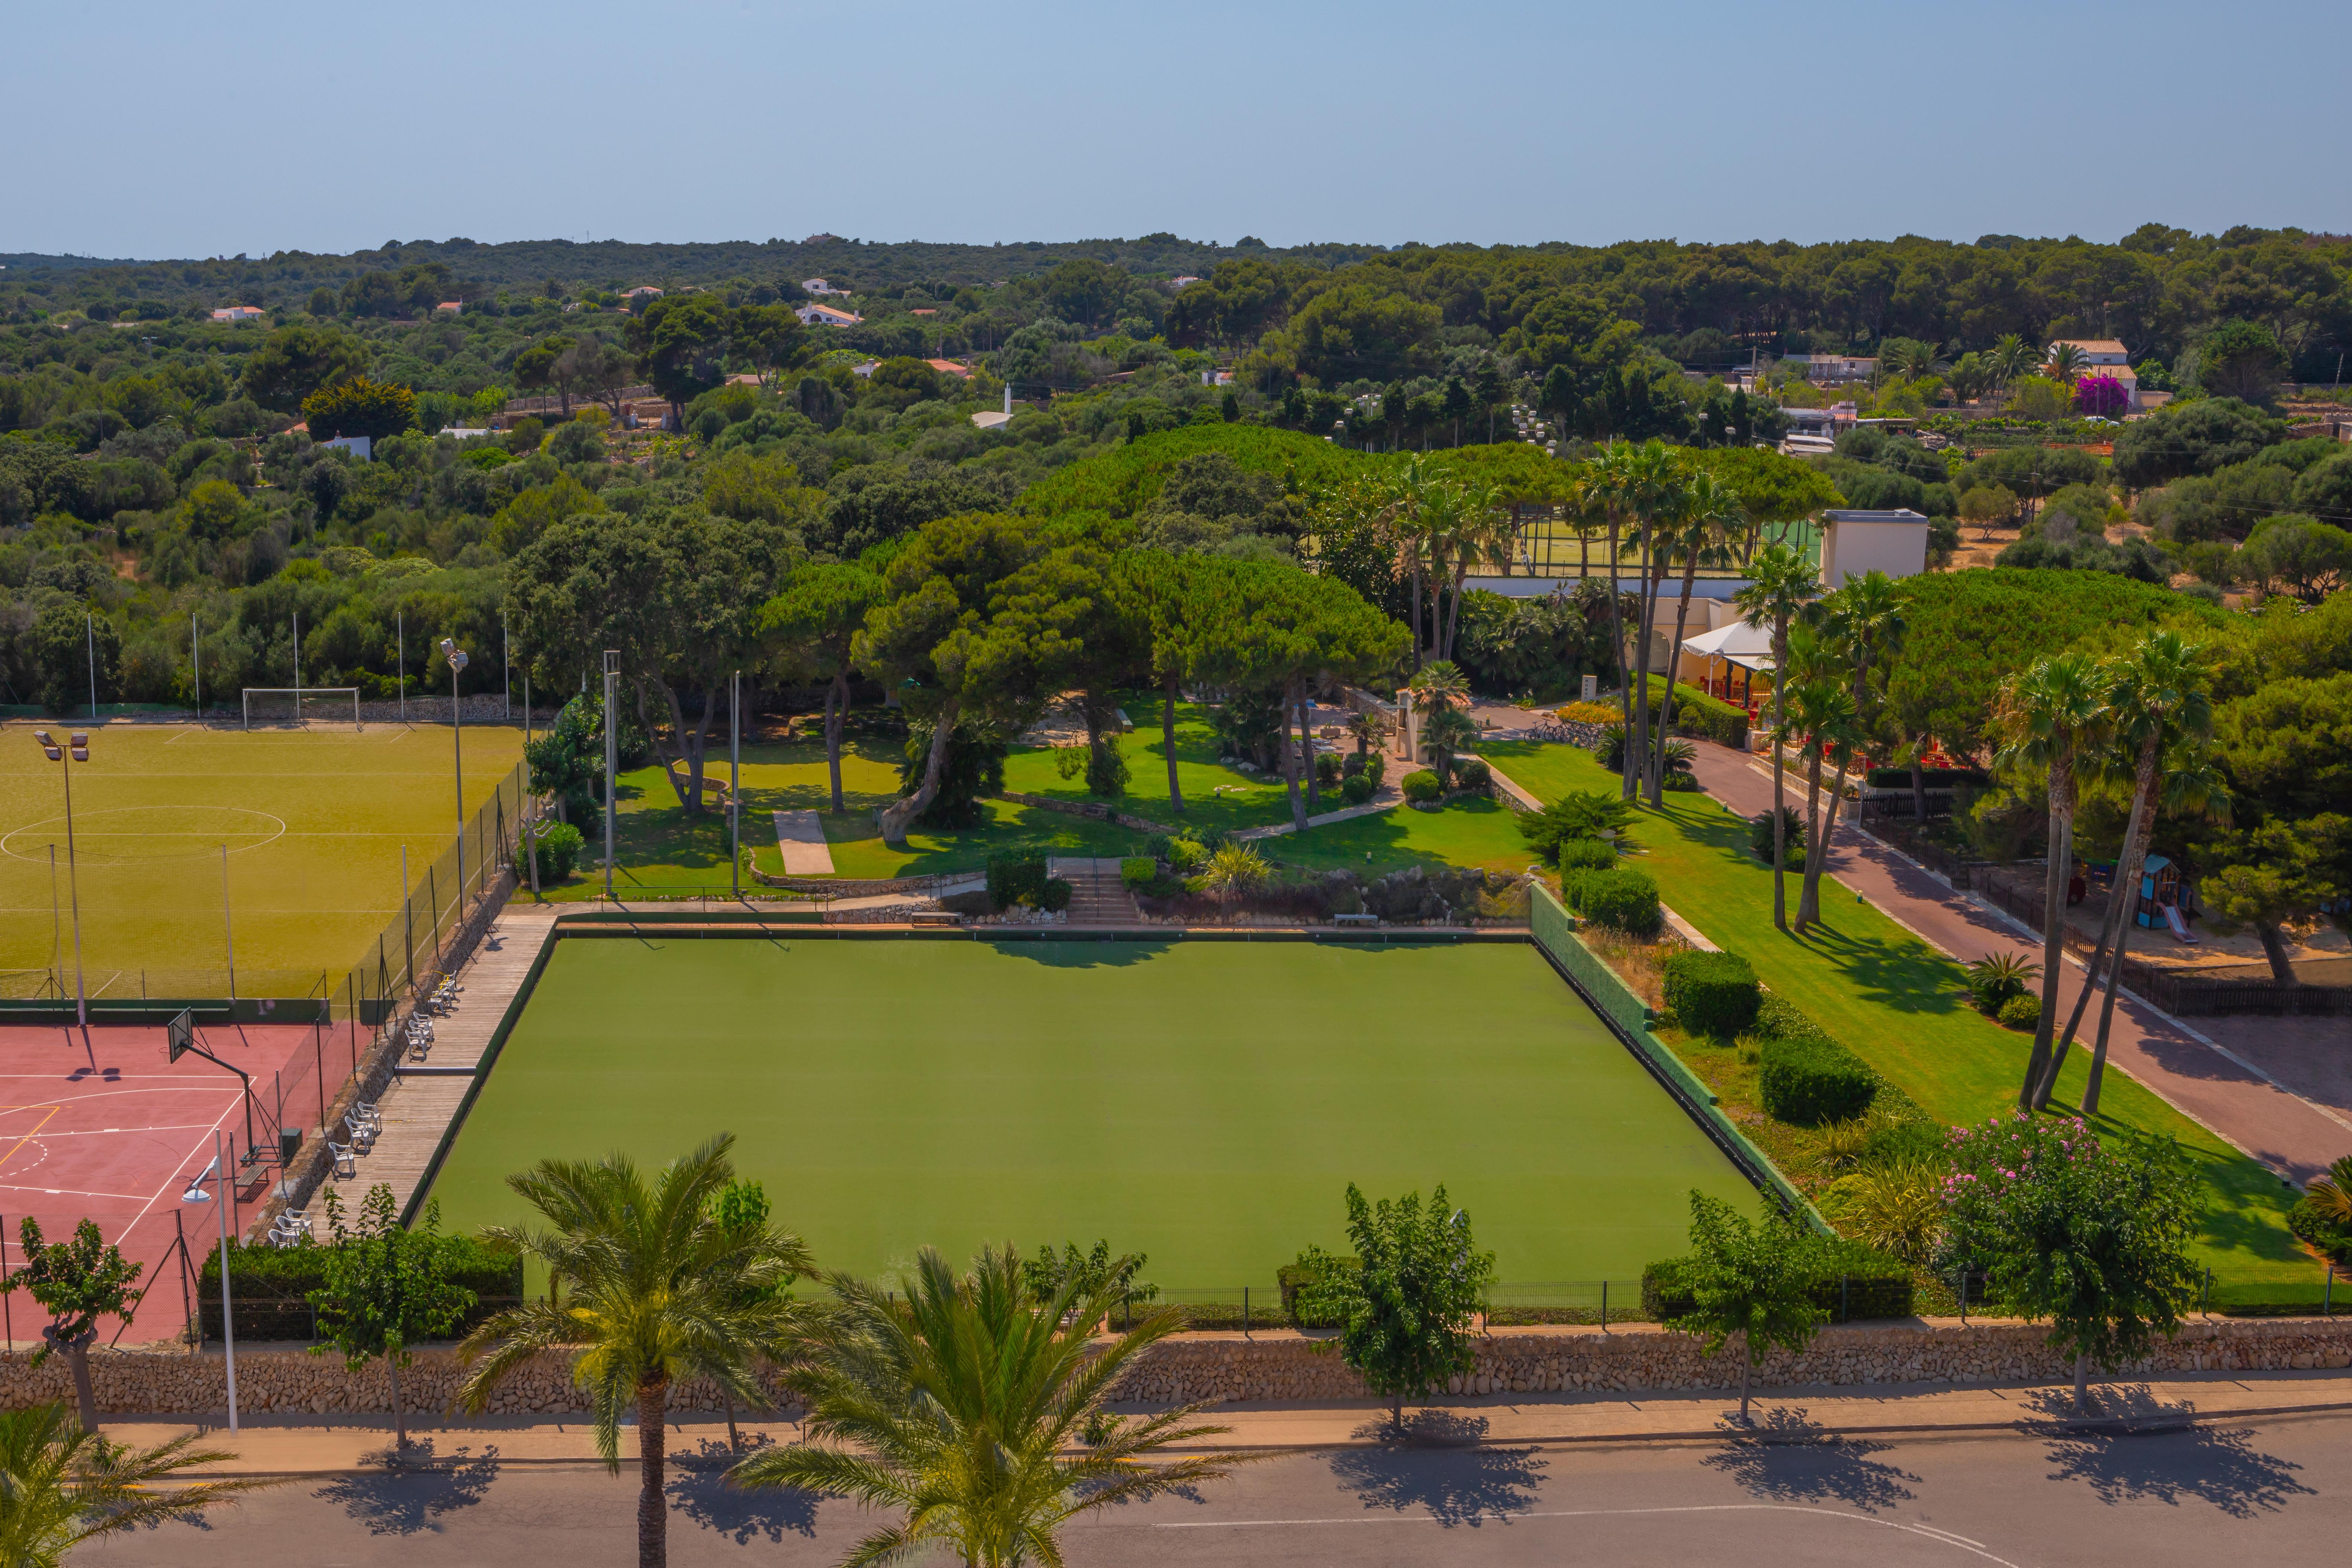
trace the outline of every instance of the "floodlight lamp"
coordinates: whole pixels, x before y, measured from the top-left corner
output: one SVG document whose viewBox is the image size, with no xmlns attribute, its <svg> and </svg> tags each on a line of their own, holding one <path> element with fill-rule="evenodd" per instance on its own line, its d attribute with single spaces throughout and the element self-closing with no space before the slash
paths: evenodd
<svg viewBox="0 0 2352 1568">
<path fill-rule="evenodd" d="M 47 760 L 54 761 L 61 761 L 62 753 L 59 748 L 52 744 L 44 746 L 45 754 Z"/>
<path fill-rule="evenodd" d="M 39 743 L 46 747 L 55 745 L 51 736 L 46 730 L 37 730 L 34 736 Z"/>
<path fill-rule="evenodd" d="M 74 762 L 86 763 L 90 759 L 87 745 L 74 746 L 71 752 Z"/>
<path fill-rule="evenodd" d="M 76 731 L 70 735 L 70 742 L 73 746 L 79 748 L 86 748 L 89 742 L 88 733 Z"/>
<path fill-rule="evenodd" d="M 211 1195 L 201 1184 L 202 1177 L 193 1180 L 181 1196 L 181 1201 L 187 1204 L 200 1204 L 211 1201 Z"/>
</svg>

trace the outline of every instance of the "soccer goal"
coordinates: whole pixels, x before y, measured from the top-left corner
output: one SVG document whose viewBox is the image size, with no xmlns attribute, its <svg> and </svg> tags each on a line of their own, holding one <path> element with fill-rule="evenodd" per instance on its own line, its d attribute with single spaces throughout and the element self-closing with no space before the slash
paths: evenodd
<svg viewBox="0 0 2352 1568">
<path fill-rule="evenodd" d="M 278 689 L 247 688 L 243 689 L 244 727 L 249 731 L 257 721 L 266 725 L 303 725 L 316 719 L 348 721 L 355 730 L 361 729 L 359 688 L 320 688 Z"/>
</svg>

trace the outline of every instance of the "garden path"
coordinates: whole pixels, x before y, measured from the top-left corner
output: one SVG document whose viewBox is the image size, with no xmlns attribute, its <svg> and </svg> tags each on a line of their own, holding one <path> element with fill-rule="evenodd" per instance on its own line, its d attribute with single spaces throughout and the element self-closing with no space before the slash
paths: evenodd
<svg viewBox="0 0 2352 1568">
<path fill-rule="evenodd" d="M 835 869 L 819 814 L 814 810 L 778 810 L 772 812 L 784 873 L 790 876 L 833 875 Z"/>
<path fill-rule="evenodd" d="M 1311 828 L 1377 815 L 1401 805 L 1404 800 L 1401 788 L 1394 781 L 1382 784 L 1370 801 L 1360 805 L 1321 813 L 1307 817 L 1307 826 Z M 1290 834 L 1297 830 L 1295 824 L 1286 822 L 1236 831 L 1231 837 L 1237 841 L 1261 839 Z"/>
<path fill-rule="evenodd" d="M 2352 1148 L 2352 1120 L 2305 1099 L 2263 1069 L 2126 991 L 2118 994 L 2108 1059 L 2159 1097 L 2300 1186 Z M 2041 961 L 2041 942 L 2001 912 L 1950 888 L 1916 863 L 1841 820 L 1831 845 L 1826 874 L 1961 963 L 1993 952 Z M 1766 811 L 1772 801 L 1769 763 L 1706 741 L 1695 741 L 1695 772 L 1710 795 L 1743 818 Z M 2059 989 L 2059 1006 L 2069 1010 L 2084 980 L 2083 962 L 2069 952 Z M 1788 801 L 1801 811 L 1801 784 L 1792 779 Z M 2095 1026 L 2095 997 L 2085 1032 Z"/>
</svg>

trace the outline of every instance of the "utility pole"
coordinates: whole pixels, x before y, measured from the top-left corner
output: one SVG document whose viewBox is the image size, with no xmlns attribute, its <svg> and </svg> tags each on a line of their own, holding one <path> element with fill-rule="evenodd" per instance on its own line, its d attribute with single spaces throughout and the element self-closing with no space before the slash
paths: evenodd
<svg viewBox="0 0 2352 1568">
<path fill-rule="evenodd" d="M 457 818 L 456 837 L 457 873 L 457 895 L 460 911 L 464 906 L 463 835 L 465 826 L 462 763 L 462 720 L 459 693 L 459 676 L 469 660 L 466 652 L 456 646 L 452 638 L 441 638 L 440 647 L 451 669 L 453 731 L 453 765 L 455 772 Z"/>
<path fill-rule="evenodd" d="M 615 812 L 616 728 L 614 710 L 617 676 L 617 650 L 604 651 L 604 706 L 603 720 L 605 744 L 604 818 L 604 866 L 605 897 L 609 902 L 614 897 Z"/>
</svg>

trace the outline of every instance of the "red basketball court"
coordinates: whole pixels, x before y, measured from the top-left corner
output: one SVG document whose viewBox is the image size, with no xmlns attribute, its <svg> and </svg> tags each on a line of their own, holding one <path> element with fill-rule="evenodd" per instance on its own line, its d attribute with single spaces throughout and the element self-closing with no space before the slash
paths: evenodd
<svg viewBox="0 0 2352 1568">
<path fill-rule="evenodd" d="M 32 1216 L 47 1242 L 64 1241 L 85 1216 L 97 1222 L 106 1239 L 143 1268 L 137 1289 L 152 1288 L 120 1342 L 126 1344 L 168 1339 L 182 1331 L 187 1318 L 171 1253 L 181 1224 L 200 1260 L 202 1244 L 217 1246 L 219 1221 L 213 1204 L 183 1204 L 188 1183 L 212 1163 L 215 1131 L 233 1136 L 232 1236 L 276 1179 L 275 1166 L 240 1163 L 248 1143 L 244 1090 L 236 1075 L 192 1053 L 171 1064 L 163 1027 L 93 1026 L 89 1029 L 0 1025 L 0 1206 L 10 1270 L 22 1267 L 21 1221 Z M 268 1146 L 278 1084 L 299 1072 L 308 1097 L 317 1031 L 305 1024 L 199 1026 L 196 1043 L 255 1079 L 254 1138 Z M 15 1342 L 37 1342 L 46 1315 L 21 1289 L 7 1299 L 7 1333 Z M 314 1138 L 316 1115 L 289 1103 L 285 1121 Z M 121 1325 L 110 1318 L 100 1325 L 100 1342 L 109 1342 Z M 205 1188 L 217 1201 L 226 1189 L 210 1181 Z"/>
</svg>

